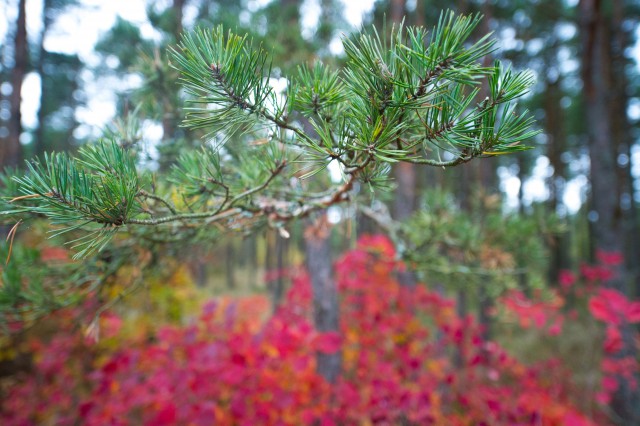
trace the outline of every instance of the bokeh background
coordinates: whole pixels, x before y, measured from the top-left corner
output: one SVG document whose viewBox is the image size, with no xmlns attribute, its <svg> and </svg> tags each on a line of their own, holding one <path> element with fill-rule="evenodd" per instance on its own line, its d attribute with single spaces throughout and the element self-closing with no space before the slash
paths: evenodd
<svg viewBox="0 0 640 426">
<path fill-rule="evenodd" d="M 377 194 L 372 207 L 406 224 L 413 249 L 393 248 L 376 222 L 345 205 L 330 207 L 326 216 L 331 257 L 339 262 L 332 273 L 341 292 L 342 329 L 336 335 L 313 332 L 306 274 L 304 224 L 293 224 L 286 234 L 270 228 L 250 235 L 225 234 L 210 244 L 134 248 L 130 263 L 111 262 L 108 253 L 85 263 L 71 261 L 67 250 L 47 237 L 47 225 L 36 221 L 18 229 L 12 262 L 2 267 L 4 288 L 0 301 L 8 310 L 17 299 L 6 284 L 40 277 L 43 285 L 4 320 L 0 356 L 1 419 L 11 424 L 210 424 L 211 418 L 222 424 L 628 424 L 639 421 L 637 331 L 640 285 L 640 63 L 640 2 L 629 0 L 482 0 L 460 1 L 420 0 L 361 1 L 335 0 L 148 1 L 50 0 L 3 0 L 0 4 L 0 166 L 8 171 L 1 186 L 13 188 L 8 176 L 27 159 L 52 151 L 73 151 L 110 133 L 127 133 L 144 148 L 144 167 L 161 173 L 170 167 L 180 150 L 202 144 L 203 138 L 180 127 L 182 98 L 175 70 L 168 65 L 167 47 L 176 45 L 182 31 L 221 24 L 262 41 L 278 65 L 271 84 L 283 85 L 299 63 L 320 60 L 339 68 L 345 59 L 340 38 L 364 26 L 382 29 L 385 22 L 433 27 L 443 9 L 485 15 L 476 37 L 493 31 L 500 47 L 491 57 L 534 72 L 538 82 L 520 103 L 534 113 L 540 133 L 525 153 L 488 158 L 449 170 L 403 167 L 394 168 L 395 190 Z M 343 369 L 337 386 L 315 372 L 315 353 L 341 354 Z M 380 287 L 364 289 L 349 280 L 351 270 Z M 223 375 L 231 369 L 237 373 L 201 384 L 195 377 Z M 402 253 L 412 274 L 398 273 Z M 51 283 L 74 278 L 72 289 Z M 188 390 L 179 388 L 185 377 L 192 377 Z M 516 389 L 523 390 L 516 399 L 503 400 Z M 375 370 L 390 381 L 377 380 Z M 179 393 L 187 399 L 171 401 Z"/>
</svg>

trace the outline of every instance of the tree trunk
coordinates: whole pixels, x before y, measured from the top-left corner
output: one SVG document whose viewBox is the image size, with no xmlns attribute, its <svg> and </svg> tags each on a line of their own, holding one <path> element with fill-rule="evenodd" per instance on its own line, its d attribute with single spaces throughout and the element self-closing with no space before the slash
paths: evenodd
<svg viewBox="0 0 640 426">
<path fill-rule="evenodd" d="M 244 268 L 247 272 L 247 280 L 250 289 L 254 290 L 258 288 L 258 281 L 257 272 L 258 268 L 257 249 L 258 240 L 255 235 L 251 235 L 243 240 L 243 256 L 244 261 L 243 264 Z"/>
<path fill-rule="evenodd" d="M 183 27 L 182 23 L 183 19 L 183 11 L 185 3 L 185 0 L 173 0 L 172 8 L 174 16 L 173 15 L 174 21 L 174 27 L 173 34 L 176 41 L 179 39 L 183 31 Z"/>
<path fill-rule="evenodd" d="M 617 144 L 616 153 L 621 156 L 626 156 L 627 162 L 617 163 L 618 177 L 620 183 L 619 194 L 624 221 L 624 233 L 627 238 L 624 254 L 630 281 L 636 285 L 636 295 L 640 295 L 640 266 L 637 261 L 640 256 L 640 225 L 637 214 L 637 206 L 634 200 L 634 179 L 631 166 L 632 150 L 634 141 L 631 124 L 627 112 L 630 94 L 630 85 L 627 68 L 635 65 L 631 59 L 626 57 L 625 51 L 633 47 L 635 40 L 631 30 L 625 28 L 623 24 L 625 17 L 624 2 L 616 1 L 613 5 L 612 42 L 612 63 L 613 71 L 611 75 L 612 79 L 610 83 L 613 88 L 612 93 L 612 106 L 610 110 L 615 134 L 614 140 Z"/>
<path fill-rule="evenodd" d="M 609 30 L 603 9 L 603 3 L 599 0 L 582 0 L 580 4 L 583 36 L 583 72 L 584 92 L 587 115 L 586 123 L 588 132 L 591 160 L 591 195 L 593 210 L 597 216 L 594 228 L 595 245 L 599 249 L 611 252 L 623 252 L 624 247 L 623 242 L 622 212 L 620 206 L 617 188 L 622 184 L 618 181 L 614 137 L 610 115 L 612 88 L 609 83 L 611 79 L 611 51 Z M 622 288 L 624 281 L 624 271 L 621 267 L 612 285 Z"/>
<path fill-rule="evenodd" d="M 397 187 L 393 205 L 393 215 L 395 220 L 400 221 L 408 219 L 416 209 L 416 169 L 415 165 L 408 163 L 400 163 L 395 166 L 394 171 Z M 406 0 L 392 0 L 391 3 L 390 17 L 393 24 L 399 24 L 404 18 L 406 11 Z M 398 279 L 401 285 L 411 287 L 415 286 L 417 281 L 415 273 L 412 270 L 398 271 Z"/>
<path fill-rule="evenodd" d="M 468 312 L 468 305 L 467 294 L 465 290 L 458 290 L 456 294 L 456 314 L 458 318 L 463 319 L 467 316 Z M 466 355 L 465 345 L 464 340 L 466 339 L 462 338 L 459 346 L 455 348 L 454 359 L 454 365 L 459 368 L 463 367 L 465 363 Z M 465 331 L 463 329 L 463 334 Z"/>
<path fill-rule="evenodd" d="M 313 302 L 313 315 L 315 328 L 320 332 L 339 332 L 339 307 L 337 286 L 333 277 L 330 244 L 331 229 L 324 214 L 314 223 L 309 224 L 305 232 L 305 247 L 306 265 L 309 273 L 312 286 Z M 340 373 L 342 361 L 342 355 L 340 351 L 330 354 L 317 352 L 317 372 L 330 383 L 335 382 Z"/>
<path fill-rule="evenodd" d="M 226 281 L 227 289 L 234 290 L 236 287 L 235 271 L 236 261 L 234 242 L 235 242 L 233 238 L 229 238 L 229 239 L 226 245 L 226 254 L 225 258 L 226 260 L 225 269 Z"/>
<path fill-rule="evenodd" d="M 591 197 L 592 207 L 597 217 L 593 224 L 593 237 L 596 249 L 623 253 L 625 248 L 624 221 L 618 190 L 623 185 L 617 172 L 615 132 L 613 128 L 611 113 L 613 88 L 611 84 L 613 80 L 611 30 L 612 20 L 607 2 L 599 0 L 580 0 L 580 12 L 583 48 L 583 59 L 582 66 L 588 135 L 591 160 Z M 614 396 L 610 406 L 623 424 L 640 424 L 640 395 L 637 387 L 633 389 L 629 380 L 619 375 L 620 388 Z M 616 356 L 622 357 L 636 357 L 633 327 L 628 323 L 622 330 L 623 347 Z M 627 272 L 624 264 L 615 268 L 615 276 L 607 285 L 628 294 L 626 287 Z"/>
<path fill-rule="evenodd" d="M 284 273 L 285 269 L 288 265 L 287 259 L 288 247 L 288 240 L 279 235 L 275 234 L 275 258 L 276 278 L 274 284 L 273 294 L 272 298 L 274 309 L 281 303 L 285 293 L 285 280 Z"/>
<path fill-rule="evenodd" d="M 398 24 L 404 19 L 406 12 L 406 0 L 391 0 L 390 9 L 390 15 L 392 23 Z"/>
<path fill-rule="evenodd" d="M 36 65 L 36 70 L 40 77 L 40 104 L 37 113 L 38 122 L 33 145 L 33 154 L 37 156 L 41 154 L 45 151 L 44 134 L 44 100 L 47 95 L 46 90 L 44 70 L 44 62 L 46 54 L 44 43 L 51 21 L 49 14 L 49 10 L 51 6 L 51 0 L 44 0 L 43 5 L 43 26 L 39 42 L 39 48 L 38 61 Z"/>
<path fill-rule="evenodd" d="M 565 138 L 563 126 L 564 121 L 563 112 L 560 105 L 562 95 L 560 87 L 560 78 L 546 82 L 544 105 L 545 115 L 545 130 L 548 138 L 547 145 L 547 155 L 554 172 L 548 182 L 549 194 L 548 207 L 550 214 L 557 214 L 559 207 L 562 203 L 561 198 L 564 190 L 565 174 L 565 168 L 560 155 L 565 151 L 564 142 Z M 548 275 L 549 282 L 553 285 L 558 283 L 558 278 L 560 271 L 569 268 L 567 239 L 568 235 L 565 233 L 551 236 L 549 249 L 551 254 Z"/>
<path fill-rule="evenodd" d="M 27 71 L 28 51 L 26 21 L 26 0 L 20 0 L 18 6 L 18 15 L 14 45 L 14 66 L 11 73 L 11 83 L 12 91 L 9 97 L 11 115 L 9 121 L 8 126 L 9 134 L 7 139 L 7 143 L 0 147 L 0 166 L 17 166 L 20 160 L 20 150 L 21 152 L 20 137 L 22 132 L 21 113 L 21 90 L 23 81 Z"/>
<path fill-rule="evenodd" d="M 489 157 L 480 161 L 475 161 L 465 166 L 475 168 L 475 181 L 480 188 L 482 194 L 490 195 L 499 193 L 499 188 L 496 170 L 497 166 L 497 158 L 493 157 Z M 488 34 L 492 31 L 490 24 L 493 19 L 493 11 L 492 7 L 488 1 L 483 1 L 481 5 L 481 10 L 484 17 L 480 23 L 480 34 Z M 490 95 L 488 81 L 485 80 L 480 88 L 478 99 L 484 99 Z M 493 61 L 492 56 L 488 55 L 483 57 L 481 66 L 489 68 L 493 65 Z"/>
</svg>

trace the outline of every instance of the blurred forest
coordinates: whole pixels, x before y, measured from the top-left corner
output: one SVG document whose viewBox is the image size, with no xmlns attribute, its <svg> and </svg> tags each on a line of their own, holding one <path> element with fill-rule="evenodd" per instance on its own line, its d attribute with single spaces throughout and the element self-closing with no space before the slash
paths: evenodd
<svg viewBox="0 0 640 426">
<path fill-rule="evenodd" d="M 299 377 L 309 388 L 280 390 L 282 396 L 302 393 L 333 413 L 333 423 L 305 405 L 302 415 L 258 414 L 259 398 L 236 413 L 213 413 L 219 424 L 640 424 L 637 323 L 640 315 L 640 243 L 640 71 L 638 37 L 640 2 L 632 0 L 377 0 L 363 16 L 363 27 L 374 26 L 383 34 L 393 22 L 432 28 L 443 10 L 485 15 L 478 33 L 494 32 L 500 44 L 485 65 L 497 59 L 534 72 L 538 81 L 519 103 L 534 113 L 540 133 L 530 142 L 534 149 L 509 155 L 495 155 L 445 170 L 402 163 L 393 166 L 394 186 L 356 207 L 351 204 L 330 206 L 313 224 L 309 219 L 252 233 L 224 232 L 214 241 L 196 241 L 191 244 L 156 244 L 151 236 L 139 246 L 112 246 L 89 260 L 74 262 L 58 238 L 48 239 L 47 226 L 36 219 L 15 229 L 13 220 L 1 226 L 8 243 L 2 249 L 3 283 L 36 279 L 44 283 L 12 311 L 18 293 L 0 293 L 2 332 L 0 355 L 0 398 L 13 403 L 1 405 L 0 418 L 11 424 L 72 424 L 86 417 L 88 424 L 189 424 L 200 424 L 194 415 L 146 402 L 127 406 L 127 392 L 138 391 L 125 378 L 141 371 L 127 364 L 110 327 L 125 331 L 123 341 L 141 351 L 126 356 L 154 359 L 163 344 L 180 346 L 189 362 L 207 363 L 192 356 L 189 348 L 204 353 L 208 345 L 179 340 L 179 327 L 209 314 L 233 326 L 206 330 L 220 336 L 224 345 L 252 345 L 247 336 L 277 334 L 279 340 L 294 341 L 304 330 L 257 329 L 261 320 L 301 323 L 296 306 L 312 311 L 318 374 L 329 383 L 341 383 L 340 391 L 327 392 L 305 368 Z M 291 75 L 299 64 L 319 60 L 340 68 L 346 60 L 339 38 L 354 31 L 345 13 L 347 0 L 176 0 L 145 3 L 148 31 L 121 17 L 100 36 L 89 61 L 76 54 L 49 49 L 64 17 L 94 6 L 82 0 L 5 0 L 0 7 L 6 30 L 0 42 L 0 165 L 6 170 L 1 183 L 6 202 L 17 195 L 11 178 L 31 158 L 53 151 L 74 151 L 102 136 L 116 135 L 142 147 L 145 167 L 159 174 L 170 169 L 182 151 L 202 145 L 204 134 L 180 126 L 185 115 L 177 71 L 169 65 L 168 46 L 175 46 L 184 31 L 220 24 L 260 41 L 273 54 L 276 74 Z M 443 370 L 413 384 L 434 394 L 449 384 L 467 400 L 430 399 L 428 414 L 398 401 L 399 414 L 374 414 L 361 397 L 353 413 L 331 401 L 356 393 L 357 375 L 372 388 L 389 386 L 391 396 L 412 388 L 378 383 L 363 370 L 405 368 L 416 350 L 431 358 L 430 371 Z M 24 376 L 64 371 L 85 402 L 101 399 L 100 388 L 113 385 L 100 369 L 99 386 L 78 380 L 114 353 L 109 365 L 121 378 L 122 399 L 110 407 L 60 400 L 60 411 L 47 405 L 31 410 L 14 401 L 30 397 L 44 400 L 64 388 L 50 381 L 38 391 Z M 367 364 L 348 376 L 358 354 L 332 349 L 338 332 L 344 345 L 374 345 L 364 337 L 372 326 L 382 339 L 426 341 L 427 324 L 440 330 L 429 347 L 376 353 L 389 364 Z M 472 377 L 448 379 L 445 358 L 453 371 L 474 368 L 476 362 L 488 371 L 509 371 L 512 382 L 531 391 L 528 408 L 495 408 L 506 397 Z M 351 270 L 370 276 L 395 305 L 368 314 L 381 315 L 390 330 L 400 321 L 413 324 L 411 331 L 385 336 L 382 327 L 349 310 L 360 290 L 369 303 L 385 303 L 349 281 Z M 92 97 L 105 88 L 114 94 L 116 117 L 98 129 L 85 121 Z M 34 367 L 44 357 L 53 361 L 56 351 L 80 358 L 76 369 Z M 534 364 L 559 356 L 572 379 L 553 376 L 558 370 Z M 101 326 L 105 331 L 96 348 L 78 336 L 78 325 L 90 336 Z M 34 2 L 42 5 L 37 33 L 26 24 Z M 296 363 L 304 349 L 277 347 L 283 360 Z M 612 320 L 596 300 L 605 300 L 625 317 Z M 296 375 L 275 369 L 272 382 L 295 380 Z M 369 267 L 352 254 L 354 249 L 384 266 Z M 249 312 L 230 313 L 231 299 L 247 304 Z M 555 391 L 559 395 L 556 408 L 533 415 L 536 405 L 550 407 Z M 488 343 L 476 353 L 464 344 L 465 338 Z M 130 408 L 124 423 L 115 422 L 117 406 Z M 507 357 L 492 351 L 496 341 L 514 361 L 490 361 Z M 314 301 L 306 300 L 295 283 L 312 288 Z M 208 312 L 201 303 L 214 297 L 220 305 Z M 231 394 L 241 384 L 229 379 L 228 388 L 214 391 Z M 25 92 L 27 80 L 38 81 L 38 90 Z M 339 282 L 340 295 L 321 291 Z M 149 370 L 171 369 L 155 360 Z M 46 284 L 63 277 L 68 287 Z M 257 371 L 273 367 L 245 362 Z M 540 375 L 534 387 L 523 378 Z M 473 399 L 484 392 L 492 397 L 480 402 Z M 468 417 L 455 414 L 468 403 Z M 385 318 L 391 310 L 407 317 Z M 176 327 L 162 334 L 160 323 Z M 557 381 L 567 388 L 543 387 Z M 585 352 L 602 354 L 586 360 Z M 37 120 L 25 122 L 25 111 Z M 216 396 L 193 393 L 203 400 Z"/>
</svg>

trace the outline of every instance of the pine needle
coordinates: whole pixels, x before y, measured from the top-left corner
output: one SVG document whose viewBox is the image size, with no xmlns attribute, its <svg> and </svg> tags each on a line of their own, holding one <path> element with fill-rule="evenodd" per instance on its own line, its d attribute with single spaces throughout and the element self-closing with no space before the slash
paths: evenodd
<svg viewBox="0 0 640 426">
<path fill-rule="evenodd" d="M 11 257 L 14 240 L 17 230 L 19 226 L 22 222 L 22 220 L 19 220 L 10 230 L 8 234 L 7 233 L 6 241 L 10 240 L 9 247 L 8 255 L 6 259 L 5 265 L 8 265 L 9 262 Z"/>
<path fill-rule="evenodd" d="M 15 197 L 8 202 L 10 203 L 14 203 L 12 202 L 28 199 L 37 198 L 41 196 L 40 194 L 28 194 L 30 195 L 26 195 Z M 47 193 L 44 195 L 48 196 L 52 196 L 52 193 Z"/>
</svg>

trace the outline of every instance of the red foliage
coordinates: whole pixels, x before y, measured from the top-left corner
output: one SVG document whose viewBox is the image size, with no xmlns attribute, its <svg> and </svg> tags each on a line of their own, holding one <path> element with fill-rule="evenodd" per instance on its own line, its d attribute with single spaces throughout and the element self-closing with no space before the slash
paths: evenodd
<svg viewBox="0 0 640 426">
<path fill-rule="evenodd" d="M 597 294 L 590 299 L 589 304 L 590 311 L 595 318 L 608 324 L 618 326 L 624 323 L 633 323 L 640 322 L 640 302 L 630 302 L 623 294 L 616 290 L 604 288 L 600 288 Z"/>
<path fill-rule="evenodd" d="M 609 252 L 601 250 L 597 250 L 596 256 L 599 262 L 605 266 L 617 266 L 622 264 L 624 260 L 622 253 L 618 252 Z"/>
<path fill-rule="evenodd" d="M 63 332 L 48 343 L 36 342 L 34 371 L 9 387 L 1 405 L 0 422 L 6 425 L 50 424 L 119 425 L 210 425 L 332 425 L 371 424 L 468 425 L 529 425 L 533 424 L 583 426 L 597 424 L 577 411 L 570 398 L 572 392 L 567 370 L 555 359 L 530 367 L 513 358 L 495 342 L 483 340 L 480 328 L 472 317 L 458 317 L 453 301 L 423 286 L 412 289 L 400 286 L 393 276 L 397 266 L 392 244 L 385 237 L 367 237 L 335 265 L 341 297 L 341 333 L 316 333 L 311 323 L 311 290 L 307 276 L 298 273 L 283 305 L 265 321 L 269 301 L 259 297 L 207 303 L 196 321 L 185 327 L 167 326 L 159 330 L 150 341 L 123 341 L 116 351 L 100 351 L 75 332 Z M 555 324 L 562 303 L 533 301 L 514 291 L 503 302 L 530 325 L 541 327 Z M 315 353 L 342 351 L 344 369 L 338 382 L 330 386 L 315 372 Z M 112 315 L 101 320 L 109 335 L 116 334 L 121 321 Z M 616 374 L 629 365 L 610 362 L 602 367 Z M 635 305 L 627 303 L 625 313 L 634 316 Z M 608 312 L 609 303 L 597 312 Z"/>
<path fill-rule="evenodd" d="M 600 288 L 597 292 L 589 301 L 589 309 L 593 317 L 605 323 L 606 327 L 604 345 L 604 356 L 601 367 L 603 375 L 601 392 L 599 396 L 600 403 L 608 403 L 624 380 L 633 390 L 637 385 L 637 375 L 640 371 L 637 360 L 624 354 L 625 350 L 623 338 L 623 332 L 633 332 L 629 324 L 640 322 L 640 302 L 631 302 L 619 291 L 607 288 Z"/>
<path fill-rule="evenodd" d="M 577 279 L 575 275 L 572 271 L 565 270 L 561 270 L 559 274 L 558 281 L 562 288 L 565 292 L 569 290 L 576 282 Z"/>
<path fill-rule="evenodd" d="M 551 292 L 551 297 L 545 300 L 538 296 L 532 299 L 528 297 L 522 292 L 518 290 L 511 290 L 504 296 L 500 300 L 506 311 L 516 316 L 519 320 L 519 325 L 523 328 L 531 328 L 532 326 L 538 329 L 545 330 L 551 335 L 557 335 L 561 333 L 564 319 L 561 309 L 564 303 L 563 299 L 556 292 Z"/>
</svg>

